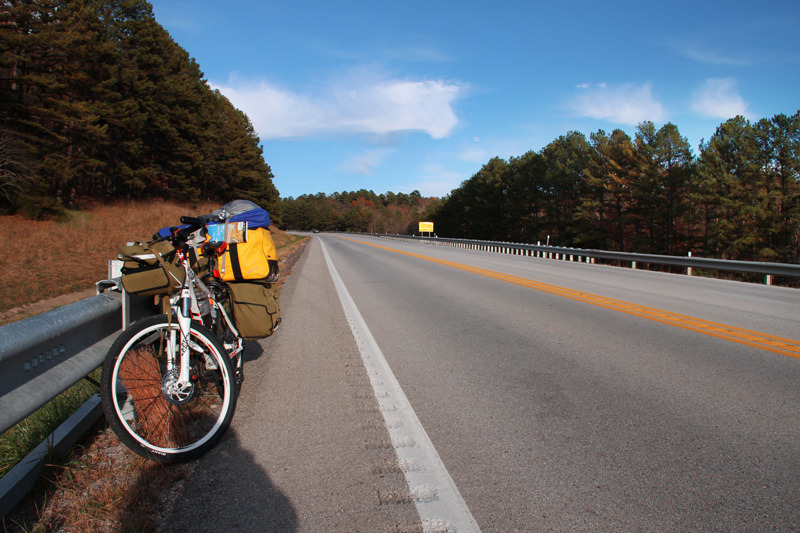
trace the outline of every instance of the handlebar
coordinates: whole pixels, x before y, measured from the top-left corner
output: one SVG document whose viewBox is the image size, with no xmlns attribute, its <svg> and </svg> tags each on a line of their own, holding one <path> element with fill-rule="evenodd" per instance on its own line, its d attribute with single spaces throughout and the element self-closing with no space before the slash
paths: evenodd
<svg viewBox="0 0 800 533">
<path fill-rule="evenodd" d="M 172 244 L 178 248 L 183 247 L 195 232 L 204 228 L 206 224 L 206 220 L 199 218 L 183 216 L 180 219 L 181 223 L 185 225 L 185 227 L 171 227 L 169 231 L 170 235 L 168 238 Z"/>
</svg>

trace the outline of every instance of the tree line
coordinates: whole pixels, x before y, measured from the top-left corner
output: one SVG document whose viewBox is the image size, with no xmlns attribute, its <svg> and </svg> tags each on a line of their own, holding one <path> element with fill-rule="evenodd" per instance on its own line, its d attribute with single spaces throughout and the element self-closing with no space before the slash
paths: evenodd
<svg viewBox="0 0 800 533">
<path fill-rule="evenodd" d="M 42 216 L 79 205 L 86 198 L 108 201 L 120 198 L 165 198 L 184 201 L 246 199 L 256 201 L 279 219 L 279 195 L 272 182 L 272 171 L 263 158 L 260 142 L 247 116 L 207 84 L 197 64 L 155 20 L 151 5 L 144 0 L 0 0 L 0 213 L 21 211 L 31 216 Z"/>
<path fill-rule="evenodd" d="M 675 125 L 668 123 L 657 129 L 650 121 L 639 124 L 633 138 L 621 130 L 586 135 L 573 131 L 556 139 L 541 150 L 508 159 L 494 158 L 422 216 L 431 219 L 439 236 L 535 243 L 630 252 L 676 255 L 688 254 L 729 259 L 797 263 L 800 244 L 800 112 L 791 116 L 779 115 L 752 123 L 740 116 L 722 123 L 710 139 L 701 143 L 697 158 Z"/>
<path fill-rule="evenodd" d="M 409 194 L 388 192 L 380 194 L 362 189 L 358 191 L 346 192 L 338 192 L 328 195 L 323 193 L 303 195 L 296 198 L 290 197 L 281 200 L 282 223 L 287 229 L 356 232 L 371 233 L 412 234 L 417 230 L 421 214 L 438 200 L 433 198 L 423 198 L 416 189 Z"/>
</svg>

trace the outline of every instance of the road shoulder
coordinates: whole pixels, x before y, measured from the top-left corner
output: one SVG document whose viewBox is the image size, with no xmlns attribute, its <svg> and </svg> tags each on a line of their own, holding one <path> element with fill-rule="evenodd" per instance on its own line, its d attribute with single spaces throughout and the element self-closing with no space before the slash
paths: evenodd
<svg viewBox="0 0 800 533">
<path fill-rule="evenodd" d="M 222 444 L 199 461 L 171 513 L 162 523 L 162 531 L 190 530 L 195 531 L 419 531 L 418 518 L 361 359 L 324 262 L 318 240 L 312 239 L 281 291 L 283 323 L 274 336 L 248 346 L 245 368 L 246 379 L 232 427 Z"/>
</svg>

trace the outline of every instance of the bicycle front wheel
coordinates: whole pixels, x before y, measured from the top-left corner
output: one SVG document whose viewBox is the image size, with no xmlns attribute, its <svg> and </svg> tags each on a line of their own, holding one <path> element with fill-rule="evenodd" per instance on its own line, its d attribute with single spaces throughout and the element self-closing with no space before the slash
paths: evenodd
<svg viewBox="0 0 800 533">
<path fill-rule="evenodd" d="M 190 382 L 188 386 L 177 387 L 179 368 L 169 365 L 168 353 L 179 353 L 180 331 L 174 320 L 170 322 L 165 314 L 137 321 L 117 339 L 110 349 L 103 366 L 101 389 L 102 403 L 108 423 L 123 443 L 137 454 L 149 459 L 166 463 L 176 463 L 191 460 L 205 453 L 220 440 L 230 425 L 236 405 L 236 386 L 230 361 L 222 344 L 208 329 L 197 323 L 191 323 L 189 344 L 190 350 Z"/>
</svg>

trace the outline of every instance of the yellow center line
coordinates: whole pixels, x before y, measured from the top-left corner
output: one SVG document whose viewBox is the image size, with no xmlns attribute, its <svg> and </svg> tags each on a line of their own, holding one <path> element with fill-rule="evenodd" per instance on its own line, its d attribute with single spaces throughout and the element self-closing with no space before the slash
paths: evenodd
<svg viewBox="0 0 800 533">
<path fill-rule="evenodd" d="M 472 266 L 409 252 L 402 251 L 371 243 L 339 237 L 343 239 L 430 262 L 556 295 L 673 326 L 741 344 L 800 359 L 800 341 L 793 340 L 688 316 L 584 292 Z"/>
</svg>

